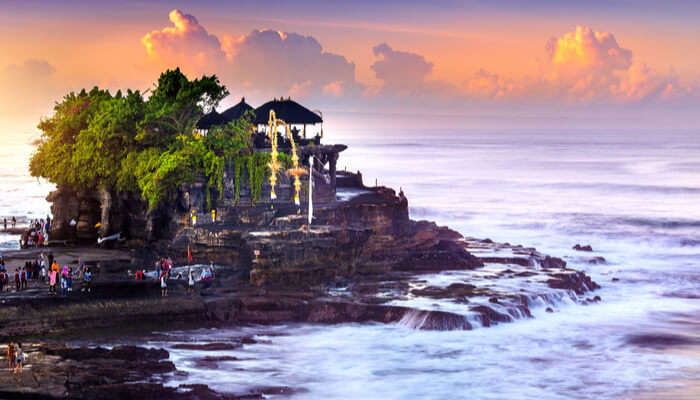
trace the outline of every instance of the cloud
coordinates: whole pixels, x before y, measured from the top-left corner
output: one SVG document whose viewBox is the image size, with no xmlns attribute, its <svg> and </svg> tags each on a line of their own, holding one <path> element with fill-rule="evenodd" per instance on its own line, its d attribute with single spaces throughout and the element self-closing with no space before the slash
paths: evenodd
<svg viewBox="0 0 700 400">
<path fill-rule="evenodd" d="M 481 69 L 464 81 L 461 89 L 466 96 L 474 98 L 487 99 L 510 99 L 522 95 L 523 89 L 522 82 L 518 82 L 512 79 L 505 78 L 499 74 L 491 73 L 483 69 Z"/>
<path fill-rule="evenodd" d="M 225 55 L 218 37 L 210 33 L 200 24 L 194 16 L 188 14 L 184 14 L 176 8 L 168 14 L 172 25 L 161 30 L 155 30 L 145 35 L 141 41 L 144 46 L 149 57 L 154 61 L 165 64 L 170 67 L 179 66 L 197 73 L 203 72 L 219 65 L 220 61 L 224 59 Z"/>
<path fill-rule="evenodd" d="M 530 58 L 542 60 L 539 74 L 522 78 L 514 78 L 482 69 L 470 74 L 459 86 L 433 78 L 434 64 L 418 53 L 394 49 L 386 42 L 371 48 L 376 59 L 370 67 L 379 81 L 379 85 L 365 86 L 355 80 L 356 65 L 344 56 L 327 51 L 315 37 L 267 29 L 254 31 L 242 36 L 212 35 L 191 15 L 174 10 L 168 14 L 172 25 L 145 35 L 142 40 L 148 57 L 164 66 L 181 66 L 185 71 L 199 73 L 216 73 L 232 92 L 258 99 L 282 96 L 320 100 L 333 104 L 350 103 L 373 106 L 383 104 L 389 100 L 395 104 L 449 104 L 456 107 L 478 103 L 495 104 L 511 103 L 526 104 L 619 104 L 669 100 L 700 96 L 698 85 L 684 87 L 674 75 L 657 72 L 636 58 L 632 50 L 623 46 L 612 33 L 580 26 L 546 42 L 545 53 L 533 53 Z"/>
<path fill-rule="evenodd" d="M 55 67 L 45 60 L 29 59 L 20 64 L 11 64 L 0 70 L 0 114 L 16 115 L 20 114 L 34 116 L 45 112 L 61 94 L 59 89 L 59 85 L 55 77 Z"/>
<path fill-rule="evenodd" d="M 341 96 L 362 91 L 362 87 L 355 79 L 355 65 L 342 56 L 325 51 L 315 37 L 271 30 L 255 30 L 238 38 L 227 34 L 220 37 L 209 33 L 192 15 L 184 14 L 179 10 L 174 10 L 168 15 L 173 25 L 147 34 L 141 39 L 149 58 L 161 65 L 169 67 L 180 66 L 187 72 L 202 73 L 216 73 L 232 92 L 239 91 L 249 95 L 259 94 L 261 98 L 285 95 L 297 97 L 306 97 L 316 95 Z"/>
<path fill-rule="evenodd" d="M 587 74 L 594 71 L 606 74 L 615 70 L 624 70 L 630 67 L 632 63 L 632 52 L 619 46 L 613 34 L 595 31 L 587 27 L 577 26 L 574 32 L 570 32 L 557 39 L 553 38 L 549 40 L 546 47 L 555 73 L 567 75 Z"/>
<path fill-rule="evenodd" d="M 323 92 L 327 94 L 334 95 L 332 96 L 338 97 L 342 96 L 344 92 L 343 81 L 335 81 L 325 85 L 323 88 Z"/>
<path fill-rule="evenodd" d="M 465 81 L 461 88 L 463 94 L 471 98 L 488 99 L 494 101 L 515 101 L 526 100 L 540 102 L 593 103 L 629 103 L 676 98 L 683 90 L 675 77 L 655 71 L 643 63 L 635 59 L 632 51 L 621 46 L 612 33 L 596 31 L 587 27 L 577 26 L 574 31 L 566 33 L 558 38 L 550 38 L 545 47 L 547 56 L 540 75 L 518 79 L 509 79 L 487 71 L 480 70 Z"/>
<path fill-rule="evenodd" d="M 270 30 L 255 30 L 248 34 L 237 38 L 229 36 L 223 38 L 223 48 L 226 53 L 228 62 L 227 74 L 259 90 L 274 92 L 281 94 L 292 92 L 306 96 L 316 93 L 329 93 L 335 96 L 341 95 L 349 90 L 361 89 L 355 78 L 355 64 L 349 61 L 343 56 L 324 51 L 321 45 L 315 38 L 294 33 L 289 33 Z"/>
<path fill-rule="evenodd" d="M 425 87 L 427 77 L 430 75 L 433 69 L 433 64 L 426 61 L 423 56 L 413 53 L 393 50 L 387 43 L 381 43 L 373 48 L 374 55 L 381 58 L 369 67 L 375 72 L 377 78 L 383 82 L 383 87 L 394 92 L 408 92 Z"/>
</svg>

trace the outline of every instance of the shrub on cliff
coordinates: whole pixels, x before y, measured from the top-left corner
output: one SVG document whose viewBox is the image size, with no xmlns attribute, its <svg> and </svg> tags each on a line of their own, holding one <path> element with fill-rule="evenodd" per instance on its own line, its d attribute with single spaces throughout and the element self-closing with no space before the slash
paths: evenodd
<svg viewBox="0 0 700 400">
<path fill-rule="evenodd" d="M 44 178 L 58 185 L 87 189 L 102 187 L 124 191 L 139 191 L 152 210 L 182 183 L 192 182 L 198 173 L 208 177 L 208 189 L 217 186 L 221 195 L 224 166 L 239 157 L 238 163 L 248 165 L 247 159 L 256 157 L 255 170 L 248 175 L 260 182 L 260 158 L 253 154 L 250 134 L 252 127 L 252 116 L 249 112 L 244 117 L 225 126 L 212 128 L 206 137 L 198 137 L 194 132 L 195 123 L 204 113 L 217 105 L 229 93 L 216 76 L 205 76 L 190 81 L 178 68 L 162 73 L 150 96 L 146 99 L 141 92 L 128 90 L 125 94 L 119 91 L 114 95 L 96 87 L 89 91 L 71 92 L 55 105 L 53 115 L 42 120 L 39 125 L 42 135 L 29 166 L 32 176 Z"/>
</svg>

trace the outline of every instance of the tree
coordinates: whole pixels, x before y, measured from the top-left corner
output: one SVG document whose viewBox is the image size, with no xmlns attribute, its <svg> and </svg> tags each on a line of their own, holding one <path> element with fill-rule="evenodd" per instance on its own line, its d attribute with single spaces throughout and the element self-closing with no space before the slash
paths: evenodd
<svg viewBox="0 0 700 400">
<path fill-rule="evenodd" d="M 113 96 L 107 91 L 95 87 L 90 92 L 70 93 L 55 105 L 53 115 L 41 121 L 39 125 L 42 135 L 29 166 L 32 176 L 45 178 L 56 184 L 87 189 L 104 188 L 139 192 L 151 209 L 155 208 L 181 184 L 192 182 L 199 173 L 207 177 L 207 199 L 211 204 L 210 189 L 216 186 L 221 197 L 224 167 L 236 158 L 245 159 L 256 156 L 255 170 L 249 174 L 257 184 L 264 172 L 264 164 L 251 149 L 252 113 L 247 113 L 244 117 L 225 126 L 215 127 L 203 139 L 193 134 L 195 124 L 205 111 L 213 108 L 229 93 L 216 76 L 205 76 L 191 81 L 178 69 L 163 72 L 147 101 L 140 92 L 127 90 L 125 95 L 120 91 Z"/>
</svg>

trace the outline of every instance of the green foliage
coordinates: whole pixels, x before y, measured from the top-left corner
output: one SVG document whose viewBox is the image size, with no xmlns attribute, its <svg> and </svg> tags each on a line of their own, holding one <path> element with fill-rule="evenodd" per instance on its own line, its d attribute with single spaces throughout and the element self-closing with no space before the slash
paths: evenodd
<svg viewBox="0 0 700 400">
<path fill-rule="evenodd" d="M 252 112 L 225 126 L 212 128 L 206 137 L 199 138 L 192 134 L 195 124 L 205 111 L 215 107 L 228 93 L 215 76 L 205 76 L 191 81 L 177 69 L 162 73 L 150 97 L 146 100 L 140 92 L 127 91 L 125 95 L 118 91 L 113 97 L 108 91 L 95 88 L 88 92 L 84 90 L 77 94 L 71 92 L 55 105 L 53 115 L 41 121 L 39 127 L 43 134 L 28 167 L 33 176 L 47 179 L 55 184 L 87 189 L 100 187 L 113 188 L 123 191 L 139 191 L 152 210 L 174 192 L 180 184 L 192 182 L 200 175 L 207 178 L 207 201 L 210 208 L 212 202 L 210 191 L 216 187 L 220 199 L 223 195 L 222 183 L 225 166 L 241 157 L 251 157 L 252 147 L 250 135 L 252 124 Z M 258 171 L 252 176 L 259 182 Z"/>
</svg>

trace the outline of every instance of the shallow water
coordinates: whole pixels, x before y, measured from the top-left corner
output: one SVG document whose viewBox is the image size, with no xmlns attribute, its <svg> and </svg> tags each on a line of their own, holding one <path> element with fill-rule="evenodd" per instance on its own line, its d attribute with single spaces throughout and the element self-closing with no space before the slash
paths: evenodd
<svg viewBox="0 0 700 400">
<path fill-rule="evenodd" d="M 348 324 L 336 326 L 299 325 L 175 333 L 170 340 L 154 339 L 149 344 L 168 348 L 178 341 L 214 341 L 252 333 L 262 342 L 215 355 L 235 355 L 240 361 L 222 362 L 217 370 L 195 367 L 192 360 L 207 355 L 203 352 L 171 349 L 171 357 L 188 376 L 173 378 L 172 384 L 187 382 L 206 383 L 219 390 L 240 392 L 252 386 L 286 386 L 302 389 L 293 398 L 396 399 L 410 398 L 547 399 L 628 399 L 691 395 L 700 371 L 700 132 L 627 132 L 587 131 L 545 132 L 438 130 L 433 132 L 405 129 L 400 137 L 380 130 L 335 130 L 325 141 L 348 143 L 351 148 L 340 155 L 339 168 L 362 169 L 366 184 L 378 183 L 405 190 L 412 218 L 435 220 L 467 235 L 537 247 L 539 251 L 566 259 L 570 266 L 587 272 L 603 287 L 595 293 L 603 298 L 601 303 L 585 306 L 562 299 L 549 314 L 544 305 L 533 308 L 534 318 L 472 331 L 420 331 L 400 325 Z M 47 207 L 41 200 L 48 188 L 20 175 L 9 180 L 10 193 L 0 200 L 0 216 L 28 209 L 35 215 L 45 214 Z M 415 304 L 432 309 L 456 307 L 431 300 L 417 299 Z M 577 243 L 593 245 L 594 253 L 575 252 L 570 248 Z M 432 277 L 433 283 L 465 278 L 455 275 Z M 588 264 L 588 257 L 605 256 L 606 264 Z M 23 204 L 18 201 L 20 195 L 30 199 Z"/>
</svg>

